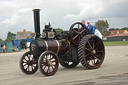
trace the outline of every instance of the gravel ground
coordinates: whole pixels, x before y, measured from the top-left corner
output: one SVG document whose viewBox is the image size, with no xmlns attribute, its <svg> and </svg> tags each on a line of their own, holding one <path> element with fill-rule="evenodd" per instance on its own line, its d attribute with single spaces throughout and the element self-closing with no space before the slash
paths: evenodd
<svg viewBox="0 0 128 85">
<path fill-rule="evenodd" d="M 20 57 L 26 52 L 24 51 L 13 53 L 6 53 L 0 54 L 0 85 L 42 85 L 40 84 L 45 85 L 128 85 L 128 46 L 107 46 L 106 48 L 105 46 L 106 53 L 104 54 L 106 54 L 104 62 L 100 68 L 92 70 L 87 70 L 80 64 L 75 68 L 71 69 L 67 69 L 60 66 L 56 74 L 52 76 L 48 77 L 46 77 L 43 75 L 38 71 L 34 74 L 30 75 L 27 75 L 21 72 L 19 67 L 19 63 Z"/>
</svg>

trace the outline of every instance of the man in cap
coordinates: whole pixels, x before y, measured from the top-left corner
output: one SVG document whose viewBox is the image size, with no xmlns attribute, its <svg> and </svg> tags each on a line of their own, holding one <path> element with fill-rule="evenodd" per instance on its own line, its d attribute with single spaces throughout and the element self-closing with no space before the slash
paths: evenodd
<svg viewBox="0 0 128 85">
<path fill-rule="evenodd" d="M 88 26 L 87 27 L 88 34 L 94 34 L 95 33 L 95 29 L 93 25 L 90 24 L 90 21 L 87 21 Z"/>
</svg>

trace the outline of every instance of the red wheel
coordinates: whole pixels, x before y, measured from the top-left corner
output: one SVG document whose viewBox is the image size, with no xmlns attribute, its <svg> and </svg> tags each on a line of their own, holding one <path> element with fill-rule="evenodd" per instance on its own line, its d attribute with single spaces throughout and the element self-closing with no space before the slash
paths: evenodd
<svg viewBox="0 0 128 85">
<path fill-rule="evenodd" d="M 72 26 L 71 26 L 69 31 L 71 40 L 74 45 L 78 46 L 78 45 L 80 41 L 83 37 L 84 36 L 87 34 L 86 26 L 85 26 L 81 23 L 79 22 L 74 23 Z"/>
<path fill-rule="evenodd" d="M 55 74 L 58 69 L 59 63 L 58 64 L 58 59 L 56 54 L 50 51 L 47 51 L 43 52 L 40 56 L 38 63 L 38 67 L 41 73 L 45 75 L 46 76 L 51 76 Z"/>
<path fill-rule="evenodd" d="M 105 50 L 104 45 L 102 41 L 98 36 L 92 35 L 88 35 L 84 37 L 83 37 L 79 45 L 78 50 L 78 56 L 83 66 L 88 69 L 95 69 L 99 67 L 100 67 L 104 60 L 105 52 Z"/>
<path fill-rule="evenodd" d="M 28 52 L 27 52 L 21 57 L 20 62 L 20 68 L 23 73 L 28 74 L 34 74 L 38 69 L 37 63 L 38 61 L 38 57 L 33 56 L 30 51 Z"/>
</svg>

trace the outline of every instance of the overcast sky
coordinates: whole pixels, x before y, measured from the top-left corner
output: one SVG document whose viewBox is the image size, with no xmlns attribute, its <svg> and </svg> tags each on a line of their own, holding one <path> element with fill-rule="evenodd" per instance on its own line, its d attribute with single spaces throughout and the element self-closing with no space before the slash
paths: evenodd
<svg viewBox="0 0 128 85">
<path fill-rule="evenodd" d="M 13 33 L 17 33 L 19 31 L 23 31 L 23 29 L 25 29 L 29 31 L 33 31 L 34 33 L 33 14 L 32 9 L 41 9 L 40 13 L 41 27 L 41 31 L 44 27 L 44 23 L 52 22 L 51 23 L 52 27 L 55 28 L 61 28 L 65 30 L 68 30 L 72 24 L 78 21 L 84 20 L 87 22 L 88 20 L 92 22 L 91 23 L 93 26 L 95 22 L 102 19 L 104 20 L 108 20 L 109 26 L 111 28 L 119 28 L 128 27 L 128 0 L 0 0 L 0 38 L 5 39 L 7 35 L 7 32 L 10 31 Z"/>
</svg>

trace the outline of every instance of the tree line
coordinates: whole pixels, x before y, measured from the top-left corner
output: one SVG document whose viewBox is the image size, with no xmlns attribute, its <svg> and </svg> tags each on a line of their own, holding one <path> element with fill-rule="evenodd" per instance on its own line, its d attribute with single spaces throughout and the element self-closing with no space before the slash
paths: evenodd
<svg viewBox="0 0 128 85">
<path fill-rule="evenodd" d="M 108 30 L 110 31 L 121 30 L 128 30 L 128 27 L 123 27 L 125 28 L 112 28 Z"/>
<path fill-rule="evenodd" d="M 8 32 L 7 34 L 7 38 L 4 40 L 2 40 L 0 37 L 0 41 L 2 41 L 8 42 L 15 38 L 16 34 L 12 33 L 13 32 Z"/>
<path fill-rule="evenodd" d="M 128 27 L 120 28 L 122 29 L 118 28 L 113 28 L 109 29 L 109 24 L 107 20 L 99 20 L 97 21 L 96 21 L 94 25 L 95 25 L 102 34 L 103 36 L 107 36 L 110 35 L 110 31 L 119 30 L 128 30 Z M 14 39 L 14 36 L 16 36 L 16 34 L 9 32 L 7 33 L 7 37 L 5 41 L 12 41 L 10 40 Z M 64 30 L 60 28 L 59 28 L 54 29 L 58 32 L 60 32 Z M 4 41 L 1 39 L 0 37 L 0 41 Z"/>
</svg>

